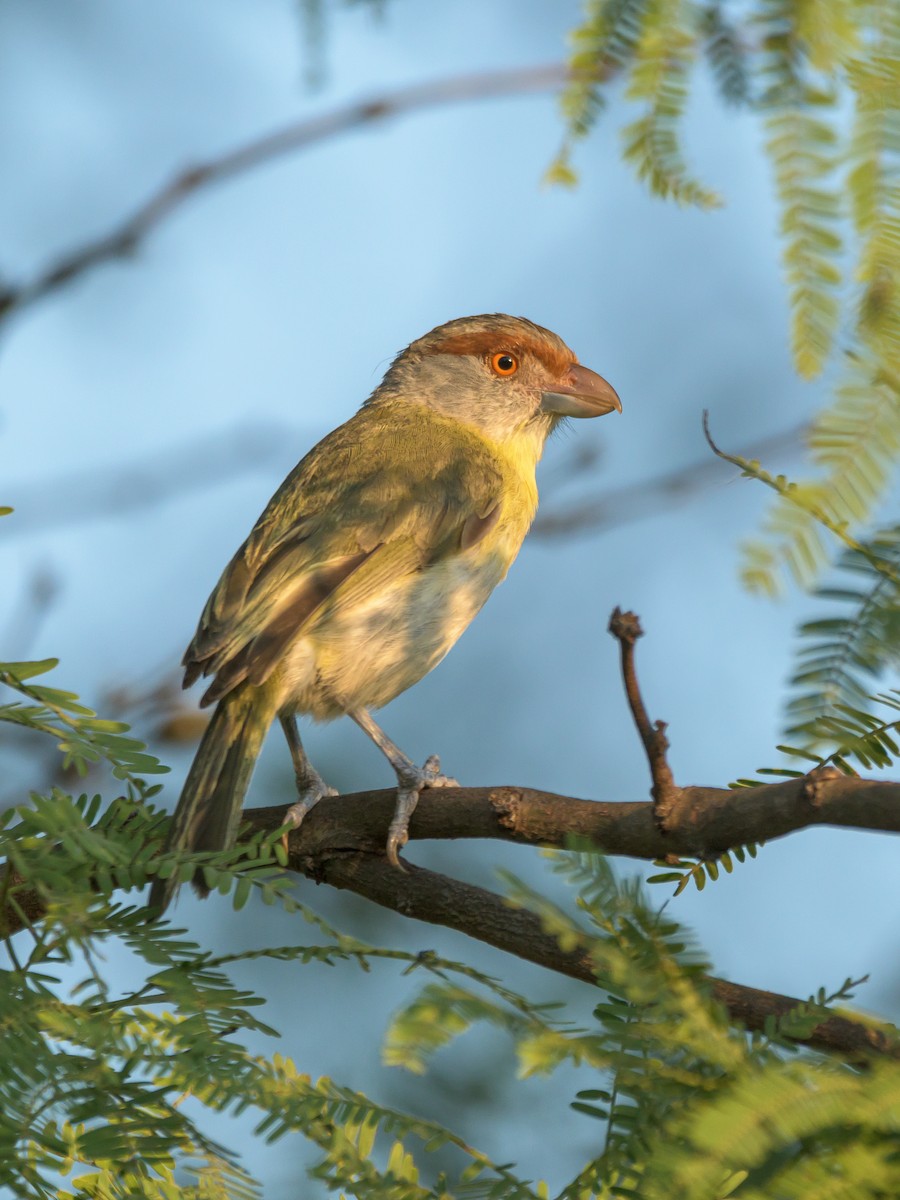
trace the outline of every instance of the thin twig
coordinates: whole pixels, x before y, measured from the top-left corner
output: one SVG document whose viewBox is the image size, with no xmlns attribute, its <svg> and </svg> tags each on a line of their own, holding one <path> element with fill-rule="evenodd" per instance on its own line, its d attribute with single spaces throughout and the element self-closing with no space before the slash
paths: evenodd
<svg viewBox="0 0 900 1200">
<path fill-rule="evenodd" d="M 718 459 L 705 456 L 684 467 L 601 493 L 592 497 L 582 497 L 567 504 L 554 505 L 552 495 L 547 506 L 547 488 L 542 489 L 543 502 L 541 510 L 531 528 L 529 538 L 551 538 L 604 529 L 658 513 L 664 505 L 668 508 L 687 501 L 725 478 L 725 472 Z M 801 447 L 810 425 L 805 422 L 789 429 L 749 444 L 740 452 L 743 458 L 769 458 L 794 452 Z M 586 469 L 577 464 L 568 471 L 568 479 L 584 474 Z"/>
<path fill-rule="evenodd" d="M 681 790 L 676 784 L 667 760 L 668 740 L 665 733 L 667 726 L 662 720 L 651 723 L 644 705 L 634 665 L 635 643 L 643 634 L 638 616 L 630 612 L 623 613 L 617 606 L 610 617 L 609 632 L 619 641 L 621 652 L 621 667 L 626 696 L 647 757 L 652 783 L 651 790 L 654 818 L 660 831 L 667 832 L 670 826 L 674 808 L 681 796 Z"/>
<path fill-rule="evenodd" d="M 703 429 L 708 445 L 719 458 L 737 467 L 746 476 L 756 479 L 772 490 L 782 499 L 791 503 L 825 528 L 841 543 L 864 558 L 883 576 L 900 586 L 900 576 L 894 563 L 876 553 L 866 544 L 859 541 L 850 535 L 847 524 L 836 519 L 821 505 L 812 502 L 808 491 L 789 480 L 773 476 L 762 468 L 758 462 L 743 460 L 737 456 L 729 454 L 717 446 L 710 433 L 708 409 L 703 412 Z"/>
<path fill-rule="evenodd" d="M 69 252 L 27 282 L 5 285 L 0 291 L 0 318 L 21 310 L 101 263 L 132 257 L 149 234 L 198 191 L 244 173 L 262 164 L 363 126 L 430 107 L 503 96 L 539 93 L 558 89 L 573 77 L 565 63 L 554 63 L 541 66 L 467 74 L 400 89 L 363 101 L 351 103 L 307 120 L 296 122 L 184 170 L 155 190 L 136 210 L 113 230 Z"/>
</svg>

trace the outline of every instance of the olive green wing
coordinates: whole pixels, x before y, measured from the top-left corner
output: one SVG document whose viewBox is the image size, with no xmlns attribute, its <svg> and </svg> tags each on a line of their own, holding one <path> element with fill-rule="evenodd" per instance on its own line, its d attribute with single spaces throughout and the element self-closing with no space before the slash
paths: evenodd
<svg viewBox="0 0 900 1200">
<path fill-rule="evenodd" d="M 244 681 L 257 685 L 266 681 L 288 649 L 328 599 L 359 600 L 390 586 L 390 582 L 475 545 L 500 518 L 503 477 L 501 465 L 481 436 L 423 406 L 394 401 L 366 408 L 323 440 L 286 479 L 226 569 L 208 601 L 193 640 L 184 657 L 186 687 L 202 675 L 215 677 L 200 703 L 213 703 Z"/>
</svg>

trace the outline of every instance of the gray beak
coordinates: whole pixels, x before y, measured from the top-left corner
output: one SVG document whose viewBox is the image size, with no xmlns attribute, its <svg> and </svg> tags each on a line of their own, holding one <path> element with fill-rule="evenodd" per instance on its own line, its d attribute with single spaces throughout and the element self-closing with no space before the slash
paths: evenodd
<svg viewBox="0 0 900 1200">
<path fill-rule="evenodd" d="M 575 364 L 569 369 L 566 381 L 554 390 L 543 393 L 540 407 L 543 412 L 562 416 L 588 418 L 604 415 L 614 410 L 622 412 L 621 402 L 615 390 L 604 378 L 580 364 Z"/>
</svg>

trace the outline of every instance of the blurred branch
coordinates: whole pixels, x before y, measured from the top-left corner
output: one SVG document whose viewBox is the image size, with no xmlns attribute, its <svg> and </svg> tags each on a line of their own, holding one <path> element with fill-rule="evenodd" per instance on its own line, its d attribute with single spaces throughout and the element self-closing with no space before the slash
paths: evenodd
<svg viewBox="0 0 900 1200">
<path fill-rule="evenodd" d="M 715 484 L 730 481 L 733 477 L 717 459 L 708 455 L 683 468 L 655 476 L 640 482 L 604 492 L 594 498 L 580 499 L 567 506 L 560 506 L 539 512 L 529 534 L 530 538 L 549 538 L 570 535 L 587 530 L 594 531 L 618 525 L 659 512 L 664 505 L 669 509 L 675 504 L 684 503 Z M 741 457 L 752 459 L 764 458 L 771 459 L 799 448 L 808 430 L 808 423 L 804 422 L 787 430 L 750 443 L 741 450 Z M 576 472 L 581 473 L 585 468 L 576 463 Z"/>
<path fill-rule="evenodd" d="M 88 469 L 36 483 L 7 484 L 7 494 L 15 499 L 15 517 L 0 524 L 0 539 L 92 519 L 114 517 L 163 503 L 184 493 L 232 481 L 240 473 L 288 460 L 291 466 L 302 450 L 302 435 L 288 426 L 247 424 L 123 463 Z M 610 527 L 651 515 L 678 502 L 685 502 L 715 484 L 732 478 L 715 458 L 706 458 L 674 472 L 670 472 L 563 507 L 538 514 L 529 537 L 552 538 Z M 740 453 L 746 458 L 773 457 L 796 449 L 808 427 L 804 424 L 745 446 Z M 566 483 L 583 475 L 595 464 L 596 458 L 579 453 L 565 467 Z M 286 448 L 296 441 L 298 448 L 294 456 Z"/>
<path fill-rule="evenodd" d="M 9 486 L 9 494 L 15 495 L 15 514 L 0 525 L 0 540 L 50 527 L 56 527 L 94 518 L 117 517 L 136 510 L 160 504 L 184 492 L 232 481 L 240 474 L 272 462 L 281 462 L 287 454 L 291 466 L 298 456 L 285 449 L 301 437 L 288 426 L 256 423 L 239 426 L 218 434 L 206 434 L 194 441 L 125 462 L 120 460 L 107 468 L 95 467 L 36 483 Z"/>
<path fill-rule="evenodd" d="M 27 658 L 31 648 L 60 591 L 61 582 L 50 566 L 46 564 L 33 569 L 27 581 L 18 609 L 3 636 L 3 643 L 11 657 Z"/>
<path fill-rule="evenodd" d="M 181 685 L 182 669 L 167 669 L 145 682 L 138 684 L 116 684 L 105 689 L 97 706 L 98 710 L 116 719 L 125 721 L 132 728 L 136 727 L 155 747 L 161 744 L 172 746 L 197 744 L 209 721 L 210 714 L 189 701 Z M 177 656 L 172 656 L 172 661 L 177 661 Z"/>
<path fill-rule="evenodd" d="M 133 213 L 112 230 L 62 256 L 27 282 L 0 284 L 0 319 L 23 309 L 100 264 L 132 257 L 151 233 L 197 192 L 252 170 L 258 166 L 335 137 L 350 130 L 427 108 L 495 97 L 538 93 L 559 89 L 573 78 L 570 70 L 564 62 L 539 66 L 468 74 L 404 88 L 343 106 L 304 121 L 296 122 L 184 170 L 153 192 Z"/>
</svg>

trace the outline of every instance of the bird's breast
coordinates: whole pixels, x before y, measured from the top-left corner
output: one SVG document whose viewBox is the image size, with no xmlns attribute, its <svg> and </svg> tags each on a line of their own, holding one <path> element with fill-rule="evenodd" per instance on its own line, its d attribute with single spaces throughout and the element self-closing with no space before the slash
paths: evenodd
<svg viewBox="0 0 900 1200">
<path fill-rule="evenodd" d="M 440 662 L 506 575 L 526 534 L 534 509 L 512 505 L 476 545 L 389 580 L 373 593 L 324 613 L 292 647 L 281 670 L 285 708 L 328 720 L 356 707 L 382 707 L 420 679 Z"/>
</svg>

